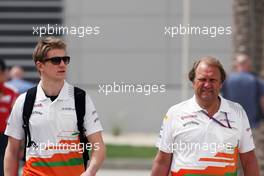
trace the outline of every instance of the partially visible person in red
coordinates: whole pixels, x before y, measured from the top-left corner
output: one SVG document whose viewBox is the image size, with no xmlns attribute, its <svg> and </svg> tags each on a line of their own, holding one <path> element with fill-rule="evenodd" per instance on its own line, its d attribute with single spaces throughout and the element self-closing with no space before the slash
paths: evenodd
<svg viewBox="0 0 264 176">
<path fill-rule="evenodd" d="M 12 108 L 14 102 L 18 94 L 11 89 L 5 86 L 4 83 L 6 80 L 6 66 L 5 62 L 1 59 L 0 60 L 0 175 L 4 175 L 3 170 L 3 162 L 5 150 L 7 143 L 7 136 L 4 135 L 5 127 L 6 129 L 7 118 L 8 118 Z"/>
</svg>

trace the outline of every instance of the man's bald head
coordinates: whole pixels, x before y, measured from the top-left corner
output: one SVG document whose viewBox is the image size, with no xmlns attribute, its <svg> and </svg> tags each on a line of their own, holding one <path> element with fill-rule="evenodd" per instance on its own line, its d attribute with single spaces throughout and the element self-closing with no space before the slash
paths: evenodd
<svg viewBox="0 0 264 176">
<path fill-rule="evenodd" d="M 252 63 L 251 59 L 248 55 L 244 54 L 237 54 L 234 60 L 234 67 L 235 71 L 240 72 L 251 72 L 252 70 Z"/>
<path fill-rule="evenodd" d="M 21 67 L 17 66 L 15 66 L 11 68 L 10 73 L 10 78 L 13 79 L 22 79 L 24 75 L 24 71 Z"/>
</svg>

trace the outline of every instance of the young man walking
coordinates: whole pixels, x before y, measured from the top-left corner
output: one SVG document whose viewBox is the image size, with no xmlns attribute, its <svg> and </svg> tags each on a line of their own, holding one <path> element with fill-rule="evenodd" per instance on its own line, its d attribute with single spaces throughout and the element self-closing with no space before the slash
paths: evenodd
<svg viewBox="0 0 264 176">
<path fill-rule="evenodd" d="M 59 176 L 95 176 L 105 157 L 105 148 L 101 134 L 102 128 L 92 101 L 88 95 L 86 95 L 85 112 L 83 127 L 86 129 L 85 134 L 89 141 L 88 145 L 81 145 L 78 134 L 77 119 L 75 108 L 74 93 L 74 87 L 65 81 L 68 65 L 70 61 L 70 57 L 66 55 L 66 45 L 61 39 L 49 37 L 40 40 L 37 45 L 33 53 L 33 58 L 37 69 L 40 75 L 40 81 L 37 87 L 37 91 L 33 109 L 29 121 L 29 128 L 31 136 L 32 145 L 26 149 L 26 161 L 23 170 L 23 175 L 34 175 L 42 176 L 46 175 Z M 4 162 L 5 176 L 14 176 L 18 167 L 19 156 L 18 158 L 20 144 L 23 139 L 28 137 L 24 134 L 22 113 L 24 104 L 26 94 L 24 93 L 18 97 L 10 116 L 5 134 L 9 137 Z M 91 155 L 86 171 L 83 162 L 82 152 L 85 147 L 91 149 Z"/>
</svg>

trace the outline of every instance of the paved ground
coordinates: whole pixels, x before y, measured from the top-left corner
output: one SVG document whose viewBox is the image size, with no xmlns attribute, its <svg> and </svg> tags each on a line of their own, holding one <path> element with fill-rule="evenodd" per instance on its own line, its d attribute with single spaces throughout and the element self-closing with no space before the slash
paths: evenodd
<svg viewBox="0 0 264 176">
<path fill-rule="evenodd" d="M 106 169 L 108 170 L 103 169 L 102 171 L 101 169 L 97 175 L 98 176 L 148 176 L 150 175 L 150 171 L 146 170 L 137 170 L 139 171 L 135 170 L 110 170 Z"/>
<path fill-rule="evenodd" d="M 155 146 L 155 144 L 158 138 L 158 134 L 149 134 L 139 133 L 123 134 L 119 136 L 114 136 L 110 134 L 103 133 L 104 142 L 108 144 L 126 145 L 139 146 Z"/>
<path fill-rule="evenodd" d="M 151 171 L 149 170 L 123 170 L 117 169 L 119 170 L 109 169 L 100 169 L 98 173 L 95 175 L 100 176 L 149 176 Z M 21 173 L 18 175 L 22 175 Z"/>
<path fill-rule="evenodd" d="M 128 158 L 124 159 L 107 159 L 105 160 L 102 168 L 104 169 L 117 170 L 121 169 L 124 170 L 151 170 L 152 166 L 153 159 L 143 159 Z"/>
</svg>

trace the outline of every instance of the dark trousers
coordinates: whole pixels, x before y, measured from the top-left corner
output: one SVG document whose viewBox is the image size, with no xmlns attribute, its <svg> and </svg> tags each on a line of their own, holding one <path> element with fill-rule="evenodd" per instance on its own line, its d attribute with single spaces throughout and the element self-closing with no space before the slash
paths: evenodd
<svg viewBox="0 0 264 176">
<path fill-rule="evenodd" d="M 7 145 L 8 137 L 3 134 L 0 134 L 0 176 L 4 176 L 4 166 L 3 168 L 4 160 L 5 150 Z"/>
</svg>

